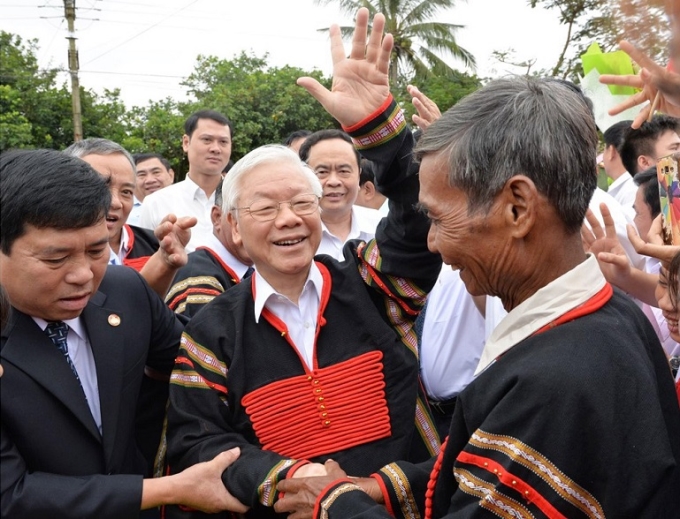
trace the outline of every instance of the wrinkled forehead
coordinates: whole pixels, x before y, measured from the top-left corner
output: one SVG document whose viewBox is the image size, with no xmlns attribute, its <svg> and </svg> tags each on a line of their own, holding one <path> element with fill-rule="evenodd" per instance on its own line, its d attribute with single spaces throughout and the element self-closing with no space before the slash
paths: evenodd
<svg viewBox="0 0 680 519">
<path fill-rule="evenodd" d="M 316 177 L 306 165 L 273 161 L 269 161 L 257 165 L 242 174 L 237 183 L 239 203 L 251 201 L 260 198 L 269 198 L 273 200 L 287 200 L 298 194 L 316 192 L 311 182 Z"/>
</svg>

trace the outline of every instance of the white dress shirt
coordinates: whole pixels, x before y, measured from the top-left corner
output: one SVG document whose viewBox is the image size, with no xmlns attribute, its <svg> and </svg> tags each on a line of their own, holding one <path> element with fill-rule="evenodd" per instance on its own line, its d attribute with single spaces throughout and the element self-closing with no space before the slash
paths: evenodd
<svg viewBox="0 0 680 519">
<path fill-rule="evenodd" d="M 323 285 L 323 278 L 316 264 L 312 262 L 308 276 L 298 300 L 298 304 L 293 303 L 290 299 L 279 293 L 256 271 L 255 275 L 255 296 L 254 305 L 255 321 L 259 322 L 262 312 L 265 307 L 281 320 L 286 325 L 289 336 L 299 355 L 310 370 L 314 369 L 314 345 L 317 322 Z"/>
<path fill-rule="evenodd" d="M 589 254 L 586 260 L 555 280 L 540 289 L 507 314 L 497 323 L 489 322 L 492 331 L 487 340 L 478 365 L 475 372 L 475 376 L 483 371 L 505 352 L 543 327 L 591 298 L 605 286 L 606 281 L 594 256 Z M 487 321 L 492 315 L 495 320 L 500 318 L 504 312 L 500 299 L 487 296 Z M 490 306 L 494 307 L 489 313 Z"/>
<path fill-rule="evenodd" d="M 438 401 L 447 400 L 459 394 L 472 380 L 485 342 L 484 319 L 478 310 L 460 277 L 459 271 L 445 265 L 428 297 L 421 339 L 420 355 L 421 373 L 425 388 L 429 396 Z"/>
<path fill-rule="evenodd" d="M 213 235 L 213 227 L 211 219 L 211 211 L 214 204 L 214 192 L 208 197 L 203 190 L 187 176 L 184 180 L 150 194 L 146 197 L 142 205 L 140 226 L 153 231 L 161 222 L 164 217 L 171 213 L 178 217 L 195 216 L 199 221 L 191 230 L 191 238 L 186 247 L 187 252 L 191 252 L 197 247 L 206 244 L 209 237 Z"/>
<path fill-rule="evenodd" d="M 142 202 L 135 197 L 134 196 L 133 203 L 133 207 L 131 211 L 128 216 L 126 223 L 133 226 L 140 227 L 141 220 L 141 216 Z"/>
<path fill-rule="evenodd" d="M 123 226 L 121 234 L 121 239 L 119 251 L 116 252 L 109 246 L 110 252 L 109 264 L 122 266 L 124 256 L 128 253 L 130 248 L 129 243 L 130 238 L 127 231 L 125 226 Z"/>
<path fill-rule="evenodd" d="M 319 246 L 317 250 L 317 254 L 326 254 L 333 257 L 339 261 L 344 261 L 343 248 L 346 242 L 353 239 L 359 239 L 364 241 L 368 241 L 374 237 L 377 226 L 382 218 L 379 211 L 374 209 L 354 205 L 352 208 L 350 233 L 344 241 L 332 234 L 322 220 L 322 238 Z"/>
<path fill-rule="evenodd" d="M 80 317 L 73 319 L 64 321 L 69 327 L 67 338 L 68 354 L 75 367 L 89 407 L 95 422 L 101 434 L 102 430 L 101 412 L 96 367 L 92 350 L 84 326 L 81 321 Z M 44 332 L 49 322 L 34 316 L 33 319 Z M 67 362 L 65 358 L 63 362 Z"/>
<path fill-rule="evenodd" d="M 213 234 L 203 246 L 207 247 L 216 253 L 221 258 L 224 263 L 232 269 L 239 279 L 242 279 L 249 267 L 243 263 L 227 249 L 217 237 Z"/>
<path fill-rule="evenodd" d="M 614 181 L 612 182 L 607 191 L 610 195 L 620 203 L 626 213 L 633 219 L 635 215 L 635 212 L 633 208 L 638 188 L 634 181 L 632 176 L 627 172 L 625 172 Z"/>
<path fill-rule="evenodd" d="M 605 203 L 609 209 L 615 224 L 616 234 L 629 259 L 634 267 L 643 270 L 646 262 L 646 258 L 636 252 L 632 244 L 628 238 L 626 225 L 631 225 L 635 227 L 633 219 L 624 209 L 619 202 L 606 192 L 599 188 L 596 188 L 590 202 L 589 207 L 593 212 L 602 226 L 604 225 L 602 219 L 600 211 L 600 204 Z"/>
</svg>

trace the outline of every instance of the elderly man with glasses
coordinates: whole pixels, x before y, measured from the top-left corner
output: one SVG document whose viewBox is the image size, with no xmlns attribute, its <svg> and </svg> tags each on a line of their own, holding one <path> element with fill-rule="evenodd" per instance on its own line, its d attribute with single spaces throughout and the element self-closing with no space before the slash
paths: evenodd
<svg viewBox="0 0 680 519">
<path fill-rule="evenodd" d="M 236 163 L 223 183 L 223 209 L 228 212 L 235 244 L 241 243 L 256 267 L 253 276 L 208 303 L 187 326 L 171 380 L 168 420 L 168 458 L 171 471 L 179 471 L 231 446 L 241 447 L 241 458 L 222 476 L 226 487 L 251 510 L 251 517 L 275 517 L 276 484 L 283 479 L 326 474 L 322 463 L 332 457 L 354 475 L 367 476 L 396 459 L 422 460 L 438 451 L 439 440 L 420 391 L 414 322 L 441 268 L 440 255 L 427 250 L 428 219 L 416 208 L 419 186 L 416 171 L 400 164 L 401 148 L 412 148 L 413 137 L 391 96 L 383 106 L 357 113 L 353 137 L 375 144 L 361 152 L 380 161 L 377 182 L 392 202 L 388 217 L 382 220 L 372 241 L 351 240 L 345 245 L 343 262 L 322 254 L 315 257 L 322 234 L 319 200 L 323 192 L 316 174 L 292 151 L 278 144 L 257 148 Z M 373 44 L 379 44 L 384 17 L 375 17 Z M 185 517 L 192 512 L 170 509 L 166 517 Z M 367 11 L 361 11 L 365 39 Z"/>
</svg>

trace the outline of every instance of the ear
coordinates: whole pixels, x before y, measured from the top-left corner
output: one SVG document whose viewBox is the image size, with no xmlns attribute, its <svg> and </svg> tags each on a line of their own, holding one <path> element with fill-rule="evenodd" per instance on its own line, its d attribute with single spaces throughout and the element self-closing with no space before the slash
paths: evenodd
<svg viewBox="0 0 680 519">
<path fill-rule="evenodd" d="M 211 209 L 211 221 L 215 232 L 220 232 L 221 226 L 222 214 L 222 210 L 218 205 L 214 205 Z"/>
<path fill-rule="evenodd" d="M 184 152 L 186 153 L 188 150 L 188 146 L 190 141 L 190 137 L 188 135 L 184 134 L 182 138 L 182 147 Z M 173 178 L 174 176 L 174 171 L 173 173 Z"/>
<path fill-rule="evenodd" d="M 240 229 L 239 225 L 238 220 L 234 215 L 234 213 L 230 211 L 227 216 L 227 220 L 230 225 L 232 234 L 232 238 L 234 243 L 237 247 L 243 247 L 243 241 L 240 233 Z"/>
<path fill-rule="evenodd" d="M 173 169 L 169 167 L 168 172 L 171 178 L 173 183 L 174 183 L 175 179 L 175 173 Z"/>
<path fill-rule="evenodd" d="M 366 181 L 362 187 L 362 190 L 364 194 L 364 200 L 369 201 L 373 199 L 375 195 L 376 191 L 375 185 L 370 181 Z"/>
<path fill-rule="evenodd" d="M 538 207 L 541 198 L 535 185 L 531 179 L 523 175 L 516 175 L 508 180 L 502 190 L 500 196 L 500 201 L 502 205 L 503 217 L 507 226 L 511 229 L 511 235 L 515 238 L 522 239 L 531 232 L 536 222 Z"/>
<path fill-rule="evenodd" d="M 614 145 L 610 145 L 606 147 L 604 151 L 604 155 L 606 155 L 609 161 L 615 160 L 614 159 L 617 152 L 616 148 Z"/>
<path fill-rule="evenodd" d="M 640 155 L 637 160 L 638 168 L 639 166 L 639 171 L 642 171 L 651 167 L 656 164 L 656 161 L 654 160 L 650 157 L 646 155 Z"/>
</svg>

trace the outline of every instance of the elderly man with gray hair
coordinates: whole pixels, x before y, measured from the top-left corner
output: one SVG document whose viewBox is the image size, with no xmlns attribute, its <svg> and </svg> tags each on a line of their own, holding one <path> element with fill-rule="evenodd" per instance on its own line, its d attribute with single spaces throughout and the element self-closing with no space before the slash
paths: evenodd
<svg viewBox="0 0 680 519">
<path fill-rule="evenodd" d="M 584 253 L 579 231 L 596 183 L 595 159 L 598 141 L 595 124 L 583 97 L 556 80 L 518 78 L 493 81 L 454 106 L 425 131 L 414 152 L 420 159 L 420 205 L 430 219 L 429 248 L 457 270 L 471 295 L 498 295 L 509 313 L 487 341 L 473 380 L 458 396 L 449 435 L 438 456 L 423 464 L 390 463 L 366 479 L 350 479 L 336 461 L 326 461 L 327 476 L 281 481 L 276 489 L 285 495 L 275 507 L 298 517 L 363 518 L 392 517 L 461 518 L 486 517 L 669 517 L 677 515 L 677 490 L 680 486 L 680 413 L 669 366 L 650 323 L 632 300 L 605 281 L 595 258 Z M 340 106 L 364 57 L 357 50 L 364 47 L 356 40 L 349 58 L 334 52 L 334 80 L 331 92 L 314 85 L 310 91 L 326 106 Z M 384 81 L 375 73 L 372 81 L 362 80 L 363 98 L 379 97 Z M 339 31 L 331 31 L 332 38 L 339 39 Z"/>
</svg>

